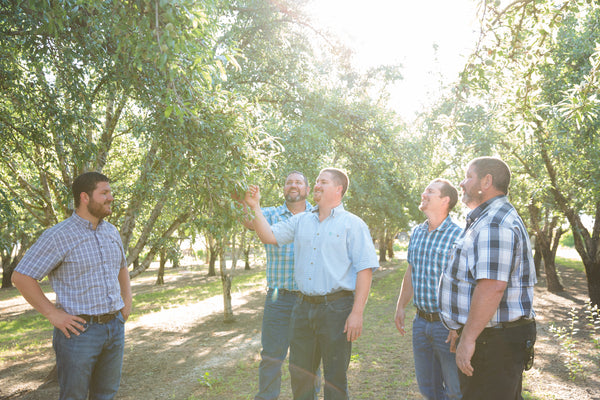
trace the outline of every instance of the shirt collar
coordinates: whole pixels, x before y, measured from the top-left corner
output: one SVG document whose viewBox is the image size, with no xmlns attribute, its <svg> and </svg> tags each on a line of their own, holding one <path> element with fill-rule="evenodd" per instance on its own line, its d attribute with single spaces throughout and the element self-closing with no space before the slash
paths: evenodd
<svg viewBox="0 0 600 400">
<path fill-rule="evenodd" d="M 506 195 L 499 195 L 488 200 L 477 207 L 467 214 L 466 221 L 467 223 L 466 228 L 467 228 L 480 217 L 483 213 L 491 204 L 497 200 L 506 199 Z"/>
<path fill-rule="evenodd" d="M 339 214 L 345 211 L 344 207 L 342 203 L 339 203 L 341 204 L 331 210 L 330 216 L 335 218 L 336 214 Z M 320 206 L 316 205 L 312 208 L 311 212 L 318 215 L 319 213 L 319 207 Z"/>
<path fill-rule="evenodd" d="M 94 230 L 93 225 L 91 222 L 86 219 L 85 219 L 80 216 L 74 211 L 73 212 L 71 218 L 79 225 L 85 228 L 92 230 Z M 101 219 L 98 224 L 96 228 L 97 229 L 102 225 L 104 221 Z"/>
<path fill-rule="evenodd" d="M 280 207 L 283 211 L 283 213 L 292 216 L 290 215 L 294 215 L 292 213 L 287 206 L 288 205 L 284 202 Z M 305 201 L 305 208 L 306 206 L 305 212 L 307 212 L 312 211 L 313 207 L 306 199 Z"/>
<path fill-rule="evenodd" d="M 447 229 L 449 229 L 448 228 L 452 222 L 451 217 L 448 215 L 442 222 L 439 226 L 432 231 L 443 231 Z M 426 230 L 429 231 L 429 225 L 427 220 L 426 219 L 424 223 L 420 225 L 420 229 Z"/>
</svg>

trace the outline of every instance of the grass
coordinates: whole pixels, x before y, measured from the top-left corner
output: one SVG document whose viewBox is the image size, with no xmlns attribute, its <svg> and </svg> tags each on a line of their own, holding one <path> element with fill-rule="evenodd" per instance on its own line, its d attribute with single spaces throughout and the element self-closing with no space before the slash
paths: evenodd
<svg viewBox="0 0 600 400">
<path fill-rule="evenodd" d="M 353 344 L 352 360 L 348 371 L 350 391 L 354 399 L 419 399 L 412 357 L 411 323 L 414 310 L 409 307 L 407 318 L 407 334 L 403 338 L 397 331 L 393 321 L 397 296 L 406 266 L 404 261 L 395 260 L 384 264 L 374 279 L 364 317 L 363 336 Z M 162 286 L 153 285 L 156 271 L 148 271 L 134 280 L 134 313 L 131 318 L 179 306 L 193 304 L 215 296 L 221 296 L 222 290 L 220 277 L 207 278 L 200 269 L 188 268 L 191 277 L 181 277 L 182 269 L 168 269 L 165 273 L 166 284 Z M 219 366 L 198 372 L 190 383 L 192 388 L 186 395 L 186 400 L 215 400 L 219 399 L 238 400 L 253 399 L 258 387 L 257 375 L 259 362 L 258 352 L 244 356 L 233 366 Z M 43 317 L 34 311 L 28 311 L 18 316 L 0 320 L 0 360 L 15 357 L 23 357 L 49 345 L 51 326 Z M 233 281 L 232 291 L 254 291 L 264 288 L 264 269 L 248 271 L 237 271 Z M 290 381 L 287 361 L 283 368 L 281 398 L 291 398 Z M 580 261 L 557 256 L 557 263 L 583 272 L 583 266 Z M 529 400 L 547 400 L 554 397 L 540 396 L 527 390 L 527 375 L 525 375 L 523 397 Z M 8 300 L 19 295 L 17 290 L 0 291 L 0 300 Z M 185 285 L 179 286 L 169 283 L 177 279 Z M 45 282 L 44 291 L 51 291 Z"/>
<path fill-rule="evenodd" d="M 202 284 L 188 285 L 182 287 L 156 286 L 149 291 L 142 293 L 138 293 L 134 295 L 132 321 L 143 315 L 165 309 L 202 301 L 212 297 L 222 295 L 222 283 L 218 276 Z M 259 288 L 264 286 L 264 270 L 260 271 L 254 271 L 249 273 L 239 274 L 234 277 L 232 284 L 232 292 L 240 290 L 250 290 Z M 178 273 L 175 271 L 169 271 L 173 274 Z"/>
<path fill-rule="evenodd" d="M 585 273 L 585 268 L 581 260 L 579 259 L 568 258 L 557 256 L 556 255 L 555 262 L 556 264 L 560 264 L 565 266 L 576 270 Z"/>
<path fill-rule="evenodd" d="M 203 279 L 202 283 L 176 287 L 170 285 L 158 286 L 150 285 L 149 289 L 136 293 L 135 279 L 134 284 L 133 312 L 130 318 L 132 322 L 143 315 L 187 304 L 199 302 L 215 296 L 222 296 L 222 284 L 219 276 L 213 278 Z M 53 327 L 47 319 L 34 310 L 30 310 L 16 317 L 12 318 L 1 318 L 0 323 L 0 359 L 6 358 L 8 353 L 15 353 L 15 351 L 23 351 L 27 354 L 38 351 L 40 347 L 47 346 L 52 336 Z M 240 290 L 254 290 L 264 286 L 264 270 L 253 270 L 249 272 L 237 271 L 232 284 L 232 292 Z M 0 291 L 0 301 L 9 300 L 20 295 L 15 288 Z M 154 282 L 156 271 L 145 271 L 138 279 L 144 279 Z M 180 275 L 182 271 L 175 269 L 165 270 L 165 280 L 169 276 Z M 52 289 L 45 279 L 40 285 L 45 293 L 51 293 Z M 196 276 L 206 276 L 199 274 L 199 268 L 189 268 L 190 272 L 196 272 Z"/>
<path fill-rule="evenodd" d="M 398 292 L 407 263 L 395 261 L 382 266 L 387 270 L 374 280 L 365 312 L 363 334 L 360 339 L 353 343 L 351 361 L 348 373 L 350 391 L 353 398 L 369 400 L 376 399 L 416 399 L 421 398 L 417 388 L 412 356 L 412 340 L 409 332 L 404 338 L 398 333 L 393 322 Z M 225 398 L 232 400 L 241 400 L 252 399 L 257 390 L 257 375 L 259 360 L 255 357 L 239 362 L 231 371 L 221 368 L 205 372 L 219 381 L 210 387 L 199 387 L 188 400 L 219 400 Z M 288 364 L 286 359 L 282 372 L 281 398 L 291 398 Z M 412 312 L 407 318 L 407 331 L 411 332 Z"/>
</svg>

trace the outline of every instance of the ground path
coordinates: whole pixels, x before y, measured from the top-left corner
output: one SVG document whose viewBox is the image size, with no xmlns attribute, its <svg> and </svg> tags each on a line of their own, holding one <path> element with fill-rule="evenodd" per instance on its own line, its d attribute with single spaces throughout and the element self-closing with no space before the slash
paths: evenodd
<svg viewBox="0 0 600 400">
<path fill-rule="evenodd" d="M 218 295 L 202 301 L 146 314 L 127 324 L 126 351 L 122 384 L 117 399 L 124 400 L 173 399 L 177 400 L 216 399 L 249 399 L 256 386 L 257 365 L 260 351 L 260 327 L 265 290 L 251 289 L 232 292 L 232 301 L 237 322 L 228 324 L 222 322 L 222 296 Z M 561 268 L 559 273 L 569 292 L 557 296 L 544 290 L 542 281 L 536 291 L 536 306 L 538 310 L 538 339 L 536 365 L 526 376 L 526 387 L 541 399 L 600 400 L 600 376 L 592 374 L 575 382 L 569 381 L 558 343 L 549 330 L 551 321 L 564 321 L 572 305 L 582 306 L 588 296 L 584 275 L 573 270 Z M 401 342 L 398 336 L 383 339 L 392 323 L 394 304 L 392 294 L 382 304 L 375 298 L 369 301 L 371 331 L 366 332 L 356 346 L 357 359 L 352 362 L 349 377 L 356 398 L 379 400 L 368 396 L 373 392 L 373 385 L 393 387 L 396 394 L 385 398 L 419 399 L 412 369 L 410 350 L 398 350 L 411 339 Z M 0 360 L 0 399 L 45 400 L 57 398 L 57 385 L 40 385 L 54 364 L 53 354 L 49 342 L 40 353 L 10 361 Z M 195 285 L 207 280 L 204 273 L 186 272 L 169 277 L 165 285 L 174 287 L 180 284 Z M 33 312 L 19 298 L 0 303 L 3 315 L 12 318 L 22 313 Z M 598 349 L 588 344 L 581 359 L 588 369 L 598 367 Z M 134 293 L 153 291 L 154 276 L 134 280 Z M 382 281 L 397 268 L 392 263 L 378 270 L 375 281 Z M 284 376 L 282 399 L 290 399 L 289 377 Z M 218 384 L 230 397 L 224 397 L 209 387 L 213 383 Z M 399 282 L 391 282 L 389 287 L 399 286 Z M 226 380 L 236 376 L 242 381 Z"/>
</svg>

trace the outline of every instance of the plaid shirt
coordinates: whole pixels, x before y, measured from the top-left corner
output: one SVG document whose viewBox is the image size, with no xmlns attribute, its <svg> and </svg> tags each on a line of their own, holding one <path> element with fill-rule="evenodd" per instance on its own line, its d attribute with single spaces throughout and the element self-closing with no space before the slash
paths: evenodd
<svg viewBox="0 0 600 400">
<path fill-rule="evenodd" d="M 439 312 L 437 295 L 441 274 L 447 265 L 452 247 L 462 230 L 449 216 L 437 228 L 430 232 L 427 221 L 414 228 L 410 240 L 407 259 L 412 268 L 412 284 L 414 293 L 413 300 L 416 307 L 423 311 L 430 313 Z"/>
<path fill-rule="evenodd" d="M 507 287 L 496 312 L 486 326 L 491 327 L 503 322 L 508 322 L 516 320 L 523 316 L 532 318 L 535 314 L 533 308 L 533 287 L 536 282 L 536 277 L 529 237 L 523 222 L 512 205 L 508 201 L 507 196 L 498 196 L 484 203 L 469 213 L 467 227 L 457 241 L 452 257 L 442 275 L 440 286 L 439 298 L 443 321 L 450 329 L 458 329 L 466 323 L 470 308 L 470 302 L 478 279 L 489 279 L 507 282 Z"/>
<path fill-rule="evenodd" d="M 119 233 L 113 225 L 102 220 L 93 231 L 91 223 L 73 212 L 72 216 L 58 224 L 46 230 L 27 252 L 15 270 L 40 281 L 47 275 L 57 297 L 56 305 L 72 315 L 86 314 L 97 315 L 118 311 L 124 307 L 118 277 L 121 268 L 125 268 L 125 255 Z"/>
<path fill-rule="evenodd" d="M 292 243 L 285 245 L 277 245 L 265 244 L 267 260 L 266 276 L 268 288 L 276 289 L 284 289 L 297 292 L 298 288 L 294 278 L 294 245 Z M 260 208 L 263 214 L 270 225 L 289 219 L 292 215 L 285 203 L 277 207 L 270 207 Z M 312 208 L 311 204 L 306 201 L 306 211 L 310 211 Z"/>
</svg>

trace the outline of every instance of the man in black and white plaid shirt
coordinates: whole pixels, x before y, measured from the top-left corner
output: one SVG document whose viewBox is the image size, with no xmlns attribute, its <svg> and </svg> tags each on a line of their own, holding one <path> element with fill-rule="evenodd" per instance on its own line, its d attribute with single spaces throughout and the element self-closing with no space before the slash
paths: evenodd
<svg viewBox="0 0 600 400">
<path fill-rule="evenodd" d="M 460 370 L 461 389 L 464 399 L 495 399 L 504 400 L 521 399 L 522 373 L 530 355 L 536 335 L 533 305 L 533 286 L 537 282 L 529 237 L 523 222 L 507 198 L 511 170 L 501 159 L 489 157 L 481 157 L 473 160 L 469 163 L 465 178 L 460 185 L 463 190 L 463 202 L 472 210 L 467 216 L 467 226 L 457 241 L 449 262 L 442 275 L 439 296 L 442 320 L 449 329 L 458 330 L 460 335 L 456 349 L 456 363 Z"/>
</svg>

